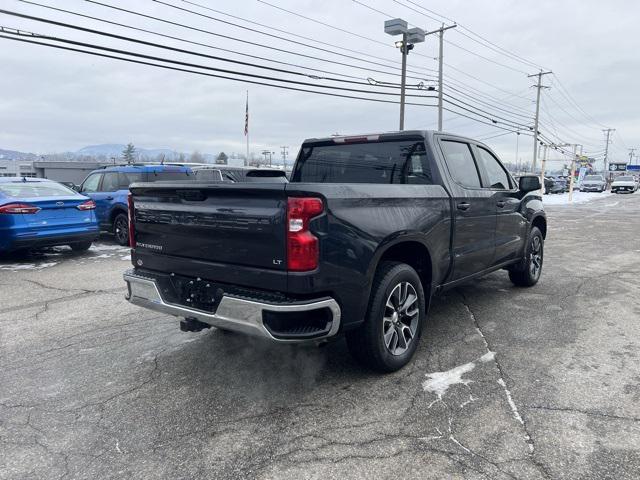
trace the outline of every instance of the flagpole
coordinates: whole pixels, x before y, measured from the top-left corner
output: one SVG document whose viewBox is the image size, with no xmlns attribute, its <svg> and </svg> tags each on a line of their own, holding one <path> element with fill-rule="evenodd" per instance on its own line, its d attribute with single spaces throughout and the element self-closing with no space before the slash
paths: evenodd
<svg viewBox="0 0 640 480">
<path fill-rule="evenodd" d="M 249 130 L 248 125 L 249 121 L 248 112 L 248 89 L 246 92 L 246 120 L 245 118 L 246 124 L 245 128 L 246 136 L 246 154 L 245 165 L 246 167 L 249 163 Z"/>
</svg>

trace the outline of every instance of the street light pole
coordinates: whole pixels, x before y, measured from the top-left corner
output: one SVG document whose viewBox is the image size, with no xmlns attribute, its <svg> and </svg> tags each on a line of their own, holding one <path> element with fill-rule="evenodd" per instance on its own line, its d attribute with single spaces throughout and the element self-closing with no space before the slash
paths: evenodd
<svg viewBox="0 0 640 480">
<path fill-rule="evenodd" d="M 408 52 L 414 48 L 414 44 L 419 43 L 424 41 L 425 35 L 425 31 L 417 27 L 408 29 L 408 23 L 402 19 L 397 18 L 385 21 L 384 26 L 384 32 L 392 36 L 401 35 L 403 40 L 396 42 L 395 46 L 400 48 L 402 56 L 401 79 L 400 108 L 399 131 L 404 130 L 405 96 L 406 86 L 406 67 Z"/>
<path fill-rule="evenodd" d="M 405 101 L 406 79 L 406 65 L 408 52 L 407 45 L 407 33 L 405 32 L 402 36 L 402 44 L 401 48 L 402 58 L 401 86 L 400 101 L 400 110 L 399 129 L 400 131 L 404 130 L 404 123 Z"/>
</svg>

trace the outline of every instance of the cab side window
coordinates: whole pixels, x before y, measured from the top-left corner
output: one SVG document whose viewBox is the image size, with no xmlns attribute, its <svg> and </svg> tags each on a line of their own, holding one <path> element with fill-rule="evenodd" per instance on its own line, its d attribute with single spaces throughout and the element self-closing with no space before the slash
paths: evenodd
<svg viewBox="0 0 640 480">
<path fill-rule="evenodd" d="M 467 143 L 458 141 L 442 140 L 441 145 L 442 149 L 449 172 L 455 181 L 463 187 L 474 188 L 481 188 L 481 183 L 478 169 L 471 151 L 471 146 Z"/>
<path fill-rule="evenodd" d="M 119 180 L 117 172 L 105 172 L 100 190 L 104 192 L 114 192 L 119 190 Z"/>
<path fill-rule="evenodd" d="M 97 173 L 89 176 L 83 183 L 81 191 L 83 192 L 92 193 L 97 192 L 100 184 L 100 181 L 102 177 L 102 173 Z"/>
<path fill-rule="evenodd" d="M 495 189 L 508 189 L 512 188 L 508 173 L 495 156 L 491 152 L 478 145 L 477 150 L 479 154 L 480 160 L 484 166 L 486 172 L 489 180 L 489 185 L 485 186 L 488 188 Z"/>
</svg>

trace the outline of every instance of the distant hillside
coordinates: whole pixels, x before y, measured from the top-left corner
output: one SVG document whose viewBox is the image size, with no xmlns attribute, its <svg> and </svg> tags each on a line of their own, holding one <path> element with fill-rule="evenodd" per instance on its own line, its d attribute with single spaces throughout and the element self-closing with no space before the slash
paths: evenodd
<svg viewBox="0 0 640 480">
<path fill-rule="evenodd" d="M 103 144 L 99 145 L 93 145 L 84 147 L 73 153 L 83 156 L 93 156 L 98 157 L 103 156 L 109 158 L 114 157 L 119 158 L 126 147 L 124 144 Z M 136 151 L 140 157 L 147 157 L 152 158 L 164 155 L 167 160 L 174 160 L 179 157 L 180 153 L 170 149 L 161 148 L 159 149 L 146 149 L 136 147 Z"/>
<path fill-rule="evenodd" d="M 86 146 L 74 152 L 64 152 L 41 155 L 10 150 L 0 149 L 0 160 L 4 160 L 15 161 L 20 160 L 37 161 L 42 159 L 52 161 L 106 161 L 110 162 L 112 158 L 119 160 L 122 158 L 122 152 L 127 146 L 123 144 L 100 144 Z M 142 148 L 136 147 L 136 161 L 143 161 L 153 162 L 163 160 L 169 162 L 175 162 L 179 161 L 186 162 L 191 161 L 192 153 L 179 152 L 168 148 Z M 201 153 L 199 161 L 203 161 L 206 163 L 214 163 L 217 155 L 205 153 Z M 230 163 L 233 163 L 230 158 Z"/>
<path fill-rule="evenodd" d="M 39 159 L 38 155 L 32 153 L 28 153 L 10 150 L 0 149 L 0 160 L 29 160 L 31 161 Z"/>
</svg>

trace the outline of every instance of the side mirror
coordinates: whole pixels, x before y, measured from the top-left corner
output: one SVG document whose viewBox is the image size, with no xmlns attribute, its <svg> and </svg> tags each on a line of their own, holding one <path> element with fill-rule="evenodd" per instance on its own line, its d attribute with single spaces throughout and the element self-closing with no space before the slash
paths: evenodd
<svg viewBox="0 0 640 480">
<path fill-rule="evenodd" d="M 540 180 L 538 176 L 522 176 L 519 180 L 519 190 L 525 193 L 528 192 L 537 190 L 541 189 L 541 185 Z"/>
</svg>

